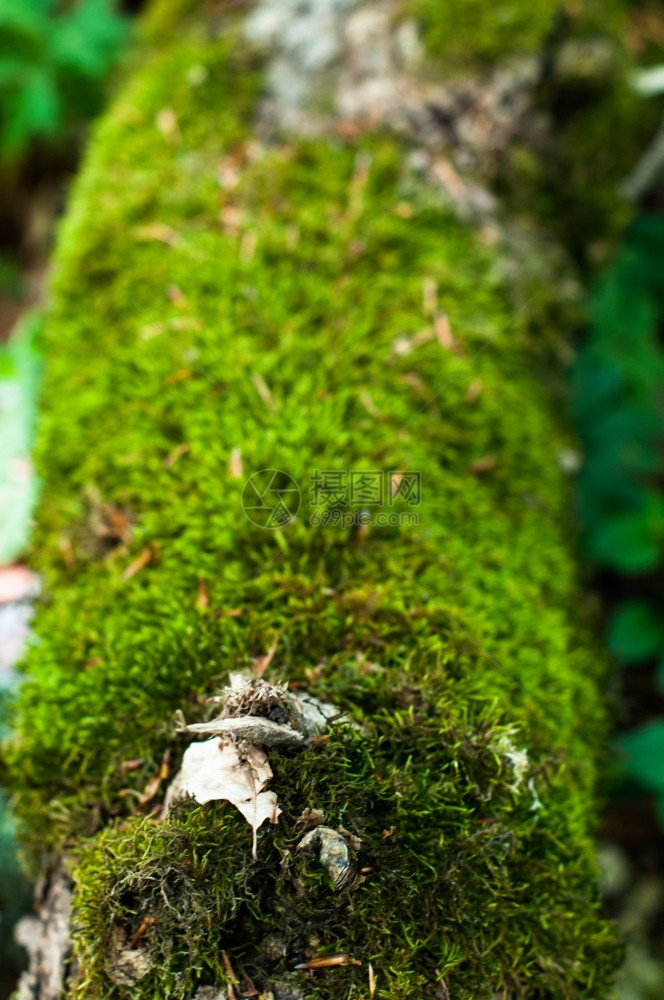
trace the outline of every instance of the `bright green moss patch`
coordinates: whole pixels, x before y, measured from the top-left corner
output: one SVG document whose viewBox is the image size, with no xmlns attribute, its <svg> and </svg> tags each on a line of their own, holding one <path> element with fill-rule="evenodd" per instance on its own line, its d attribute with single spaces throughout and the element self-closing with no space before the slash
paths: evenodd
<svg viewBox="0 0 664 1000">
<path fill-rule="evenodd" d="M 419 999 L 443 977 L 456 1000 L 488 996 L 603 998 L 616 957 L 611 930 L 596 912 L 591 840 L 596 749 L 605 729 L 597 688 L 602 668 L 579 623 L 573 566 L 566 543 L 566 494 L 555 458 L 565 439 L 531 371 L 547 336 L 535 301 L 517 316 L 494 256 L 457 222 L 405 162 L 403 147 L 388 136 L 260 144 L 250 138 L 261 74 L 232 34 L 216 41 L 180 40 L 142 71 L 98 130 L 61 234 L 44 343 L 47 362 L 38 461 L 44 486 L 33 555 L 46 583 L 8 759 L 25 843 L 76 857 L 78 998 L 190 997 L 197 985 L 223 981 L 223 949 L 262 986 L 294 976 L 308 1000 L 367 993 L 367 962 L 377 971 L 379 997 Z M 207 717 L 209 696 L 268 649 L 279 638 L 267 679 L 288 679 L 335 703 L 363 728 L 339 727 L 328 740 L 297 754 L 269 754 L 283 817 L 278 827 L 260 829 L 258 863 L 251 864 L 251 830 L 229 805 L 183 806 L 162 825 L 150 818 L 136 801 L 169 749 L 175 766 L 184 747 L 171 722 L 179 709 L 190 722 Z M 422 472 L 420 523 L 358 530 L 311 525 L 310 477 L 317 469 Z M 356 867 L 371 869 L 336 896 L 316 862 L 295 859 L 297 817 L 309 806 L 363 840 Z M 247 476 L 274 466 L 288 471 L 301 485 L 304 500 L 297 522 L 275 532 L 247 520 L 239 502 Z M 140 946 L 152 965 L 138 986 L 114 983 L 109 955 L 127 945 L 146 917 L 154 918 Z M 438 343 L 423 305 L 423 283 L 434 283 L 455 340 L 454 351 Z M 306 977 L 293 967 L 309 954 L 350 953 L 362 963 Z M 275 927 L 287 935 L 283 955 L 264 942 Z M 510 753 L 527 751 L 527 770 L 520 775 Z M 230 460 L 239 447 L 244 473 Z"/>
</svg>

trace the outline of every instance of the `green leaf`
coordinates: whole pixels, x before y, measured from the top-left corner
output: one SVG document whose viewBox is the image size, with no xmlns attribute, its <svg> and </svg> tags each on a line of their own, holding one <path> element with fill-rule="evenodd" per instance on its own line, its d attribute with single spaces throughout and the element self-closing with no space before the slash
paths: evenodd
<svg viewBox="0 0 664 1000">
<path fill-rule="evenodd" d="M 627 664 L 635 663 L 655 655 L 664 642 L 664 629 L 649 603 L 639 600 L 633 600 L 624 603 L 616 610 L 609 624 L 607 639 L 609 649 L 616 658 Z"/>
<path fill-rule="evenodd" d="M 83 76 L 99 80 L 106 74 L 115 55 L 127 32 L 127 21 L 115 12 L 112 0 L 84 0 L 58 19 L 58 29 L 53 33 L 51 49 L 54 60 L 58 65 Z"/>
<path fill-rule="evenodd" d="M 39 67 L 30 70 L 23 82 L 21 89 L 7 102 L 9 115 L 8 121 L 2 136 L 2 145 L 4 154 L 13 155 L 20 153 L 33 137 L 41 135 L 52 135 L 57 129 L 60 122 L 61 112 L 60 99 L 55 87 L 54 81 L 46 68 Z"/>
<path fill-rule="evenodd" d="M 589 535 L 588 548 L 590 557 L 598 563 L 629 575 L 651 571 L 658 565 L 661 555 L 661 546 L 658 533 L 653 530 L 653 522 L 646 511 L 637 511 L 632 513 L 617 514 L 607 518 L 604 522 L 597 525 Z"/>
<path fill-rule="evenodd" d="M 659 719 L 647 723 L 638 728 L 619 737 L 614 743 L 622 756 L 622 765 L 625 773 L 646 789 L 664 793 L 664 720 Z"/>
</svg>

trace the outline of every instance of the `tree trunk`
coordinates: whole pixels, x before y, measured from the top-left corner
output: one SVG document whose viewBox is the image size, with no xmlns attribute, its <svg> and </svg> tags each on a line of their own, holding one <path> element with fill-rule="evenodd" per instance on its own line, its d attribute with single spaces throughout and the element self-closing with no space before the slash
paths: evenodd
<svg viewBox="0 0 664 1000">
<path fill-rule="evenodd" d="M 596 899 L 593 842 L 597 764 L 607 725 L 600 692 L 604 667 L 585 622 L 571 550 L 565 469 L 574 457 L 545 372 L 562 351 L 576 288 L 555 245 L 509 219 L 490 188 L 514 149 L 548 148 L 547 121 L 535 106 L 553 5 L 514 4 L 507 36 L 520 57 L 504 66 L 495 55 L 506 43 L 492 6 L 420 3 L 160 3 L 142 27 L 143 62 L 96 131 L 60 233 L 44 335 L 46 371 L 37 461 L 43 485 L 33 551 L 46 583 L 8 759 L 23 841 L 45 873 L 40 915 L 22 931 L 33 958 L 20 998 L 220 998 L 599 998 L 606 996 L 620 949 Z"/>
</svg>

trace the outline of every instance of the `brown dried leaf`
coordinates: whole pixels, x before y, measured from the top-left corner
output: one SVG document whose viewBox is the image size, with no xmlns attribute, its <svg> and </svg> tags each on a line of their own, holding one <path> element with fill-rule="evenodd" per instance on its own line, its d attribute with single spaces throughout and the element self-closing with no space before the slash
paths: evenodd
<svg viewBox="0 0 664 1000">
<path fill-rule="evenodd" d="M 152 550 L 148 545 L 142 552 L 124 571 L 121 578 L 124 581 L 128 580 L 145 567 L 152 557 Z"/>
<path fill-rule="evenodd" d="M 272 394 L 263 377 L 258 373 L 251 374 L 251 380 L 259 395 L 266 407 L 271 410 L 275 409 L 275 402 Z"/>
<path fill-rule="evenodd" d="M 444 312 L 438 312 L 434 318 L 434 327 L 437 339 L 442 348 L 453 351 L 458 351 L 458 346 L 452 333 L 448 315 Z"/>
<path fill-rule="evenodd" d="M 376 982 L 373 968 L 371 962 L 368 965 L 368 973 L 369 995 L 370 1000 L 374 999 L 376 988 Z"/>
<path fill-rule="evenodd" d="M 202 610 L 208 607 L 209 603 L 209 595 L 207 581 L 200 578 L 196 603 L 196 607 Z"/>
<path fill-rule="evenodd" d="M 362 962 L 346 954 L 338 955 L 319 957 L 296 965 L 294 969 L 301 970 L 314 970 L 324 968 L 339 966 L 346 966 L 350 965 L 357 966 L 362 966 Z"/>
<path fill-rule="evenodd" d="M 493 469 L 497 464 L 497 457 L 492 455 L 488 455 L 472 463 L 469 467 L 469 471 L 475 474 L 482 474 Z"/>
<path fill-rule="evenodd" d="M 268 650 L 267 654 L 255 658 L 252 664 L 252 671 L 254 675 L 260 678 L 263 676 L 272 661 L 277 648 L 279 637 L 278 633 L 275 632 L 273 640 Z"/>
<path fill-rule="evenodd" d="M 234 447 L 231 452 L 229 462 L 229 474 L 232 479 L 241 479 L 243 475 L 243 466 L 241 449 L 238 447 Z"/>
<path fill-rule="evenodd" d="M 125 761 L 120 764 L 120 770 L 123 775 L 131 771 L 136 770 L 143 766 L 144 762 L 144 758 L 136 758 Z"/>
<path fill-rule="evenodd" d="M 183 442 L 177 445 L 170 453 L 164 461 L 164 468 L 171 468 L 181 456 L 189 451 L 189 445 Z"/>
<path fill-rule="evenodd" d="M 294 829 L 300 829 L 307 830 L 312 829 L 324 823 L 325 815 L 323 810 L 306 807 L 294 825 Z"/>
<path fill-rule="evenodd" d="M 273 775 L 266 754 L 256 746 L 248 745 L 242 759 L 235 744 L 216 737 L 206 741 L 191 744 L 185 752 L 179 777 L 179 793 L 185 795 L 190 794 L 200 805 L 212 800 L 225 800 L 231 802 L 243 815 L 253 829 L 253 858 L 257 856 L 257 830 L 266 821 L 276 825 L 281 811 L 277 804 L 277 798 L 275 792 L 263 790 Z"/>
<path fill-rule="evenodd" d="M 156 775 L 149 779 L 143 792 L 138 799 L 138 804 L 142 806 L 150 802 L 157 794 L 161 786 L 162 780 L 161 773 Z"/>
</svg>

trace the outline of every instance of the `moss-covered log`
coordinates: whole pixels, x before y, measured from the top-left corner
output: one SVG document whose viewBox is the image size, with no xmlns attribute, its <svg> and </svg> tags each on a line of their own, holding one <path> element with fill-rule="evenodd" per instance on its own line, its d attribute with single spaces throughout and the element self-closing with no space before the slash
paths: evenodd
<svg viewBox="0 0 664 1000">
<path fill-rule="evenodd" d="M 23 840 L 51 877 L 42 923 L 73 879 L 72 953 L 62 978 L 78 1000 L 261 996 L 280 998 L 604 998 L 620 948 L 597 903 L 592 841 L 598 760 L 606 729 L 600 693 L 603 665 L 584 624 L 569 539 L 568 496 L 558 457 L 569 444 L 549 393 L 538 380 L 564 335 L 551 318 L 566 289 L 532 273 L 543 244 L 506 238 L 495 203 L 480 184 L 515 137 L 526 148 L 534 65 L 496 73 L 490 6 L 474 5 L 483 77 L 445 87 L 445 61 L 421 52 L 411 17 L 420 14 L 439 50 L 433 5 L 262 4 L 247 13 L 242 4 L 161 4 L 144 27 L 145 58 L 95 134 L 60 234 L 44 336 L 46 368 L 38 459 L 43 488 L 33 551 L 46 582 L 8 758 Z M 214 718 L 230 674 L 243 672 L 320 699 L 340 713 L 318 737 L 266 746 L 280 817 L 259 827 L 254 859 L 251 826 L 229 802 L 180 800 L 164 813 L 163 798 L 191 737 L 181 726 Z M 268 528 L 242 510 L 246 480 L 265 468 L 285 470 L 302 489 L 300 513 Z M 509 39 L 527 52 L 541 49 L 554 5 L 521 3 Z M 329 473 L 371 473 L 345 507 Z M 343 879 L 324 866 L 320 826 L 343 856 Z M 22 988 L 25 997 L 52 997 L 37 973 Z M 402 488 L 410 471 L 421 474 L 420 498 Z M 313 827 L 313 851 L 297 850 Z M 344 956 L 313 971 L 312 960 Z"/>
</svg>

